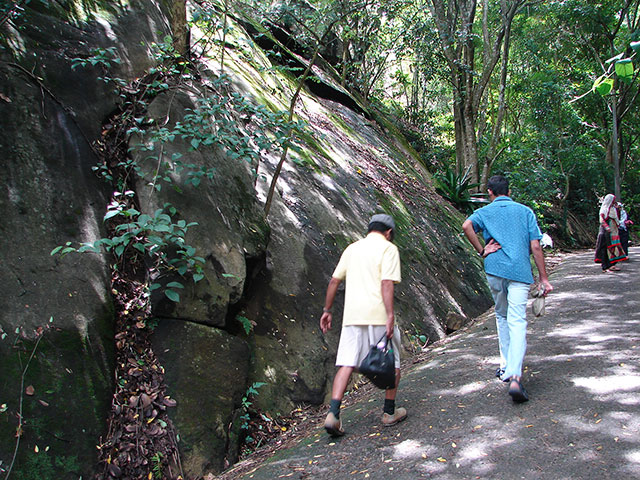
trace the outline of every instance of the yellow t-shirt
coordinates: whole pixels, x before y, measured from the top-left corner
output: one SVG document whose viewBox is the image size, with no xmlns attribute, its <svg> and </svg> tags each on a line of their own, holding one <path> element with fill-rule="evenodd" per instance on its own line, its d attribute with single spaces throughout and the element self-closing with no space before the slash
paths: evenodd
<svg viewBox="0 0 640 480">
<path fill-rule="evenodd" d="M 366 237 L 348 246 L 343 253 L 337 266 L 332 276 L 341 280 L 346 280 L 343 325 L 385 325 L 387 316 L 382 297 L 381 286 L 382 280 L 391 280 L 397 283 L 401 281 L 401 274 L 399 254 L 397 247 L 386 239 L 381 233 L 371 232 Z"/>
</svg>

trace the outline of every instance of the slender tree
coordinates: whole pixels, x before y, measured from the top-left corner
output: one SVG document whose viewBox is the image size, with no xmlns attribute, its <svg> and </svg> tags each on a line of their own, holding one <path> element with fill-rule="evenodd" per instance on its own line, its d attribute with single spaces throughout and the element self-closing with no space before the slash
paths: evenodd
<svg viewBox="0 0 640 480">
<path fill-rule="evenodd" d="M 290 100 L 287 118 L 287 124 L 292 125 L 294 120 L 295 110 L 303 88 L 305 84 L 312 74 L 313 68 L 316 64 L 322 49 L 326 47 L 326 41 L 334 32 L 336 25 L 342 22 L 360 8 L 363 4 L 355 2 L 349 11 L 337 12 L 331 9 L 327 10 L 319 10 L 316 17 L 311 17 L 311 26 L 303 16 L 299 16 L 292 10 L 287 11 L 287 16 L 301 27 L 311 45 L 312 53 L 303 73 L 297 78 L 295 90 Z M 264 207 L 265 217 L 269 214 L 278 179 L 288 155 L 291 141 L 286 141 L 281 155 L 271 180 Z M 286 137 L 292 139 L 294 134 L 293 127 L 289 127 Z"/>
<path fill-rule="evenodd" d="M 474 183 L 479 180 L 481 169 L 478 160 L 478 146 L 477 125 L 480 106 L 491 78 L 505 48 L 514 17 L 525 4 L 527 0 L 502 0 L 495 2 L 488 0 L 480 0 L 481 18 L 477 18 L 478 0 L 428 0 L 427 5 L 433 17 L 440 41 L 440 47 L 446 61 L 449 74 L 449 80 L 453 88 L 453 110 L 455 126 L 456 160 L 459 169 L 471 167 Z M 476 47 L 481 39 L 481 52 Z"/>
</svg>

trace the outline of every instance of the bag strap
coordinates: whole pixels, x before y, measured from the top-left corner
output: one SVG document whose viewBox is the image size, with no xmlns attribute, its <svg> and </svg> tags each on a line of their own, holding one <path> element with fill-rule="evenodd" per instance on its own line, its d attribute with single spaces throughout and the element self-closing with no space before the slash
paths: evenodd
<svg viewBox="0 0 640 480">
<path fill-rule="evenodd" d="M 386 351 L 393 348 L 392 339 L 394 337 L 389 338 L 386 336 L 386 332 L 379 340 L 376 345 L 378 345 L 380 342 L 385 341 L 385 344 L 384 351 Z"/>
</svg>

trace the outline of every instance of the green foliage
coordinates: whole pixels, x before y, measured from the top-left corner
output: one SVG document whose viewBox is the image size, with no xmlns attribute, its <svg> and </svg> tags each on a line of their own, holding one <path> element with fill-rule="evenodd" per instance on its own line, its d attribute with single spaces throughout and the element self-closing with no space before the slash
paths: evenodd
<svg viewBox="0 0 640 480">
<path fill-rule="evenodd" d="M 295 133 L 305 127 L 301 122 L 287 122 L 284 111 L 271 112 L 262 105 L 256 105 L 243 96 L 231 90 L 231 79 L 225 75 L 210 80 L 217 91 L 218 95 L 198 99 L 196 108 L 188 108 L 182 118 L 171 128 L 164 126 L 155 126 L 144 119 L 137 119 L 127 131 L 128 135 L 139 134 L 142 140 L 131 149 L 141 152 L 151 152 L 162 151 L 161 146 L 178 138 L 185 140 L 194 151 L 202 146 L 216 146 L 222 149 L 231 160 L 244 160 L 252 165 L 256 171 L 262 152 L 267 151 L 276 153 L 295 141 Z M 158 155 L 151 155 L 146 158 L 156 161 L 160 168 L 153 182 L 154 188 L 160 192 L 162 182 L 175 186 L 171 174 L 184 174 L 186 178 L 184 183 L 196 187 L 204 180 L 212 180 L 215 173 L 214 169 L 183 162 L 179 153 L 175 153 L 169 159 Z M 126 165 L 139 175 L 144 176 L 144 171 L 136 164 Z"/>
<path fill-rule="evenodd" d="M 247 408 L 252 404 L 246 401 L 248 397 L 257 395 L 258 393 L 257 389 L 267 384 L 264 382 L 254 382 L 247 390 L 244 397 L 243 398 L 242 404 L 243 408 Z"/>
<path fill-rule="evenodd" d="M 238 320 L 242 326 L 246 334 L 249 335 L 253 329 L 254 327 L 254 322 L 253 322 L 247 318 L 241 315 L 237 315 L 239 316 L 236 316 L 236 320 Z"/>
<path fill-rule="evenodd" d="M 242 415 L 240 417 L 242 430 L 247 430 L 249 426 L 250 415 L 251 407 L 253 403 L 250 398 L 259 395 L 258 389 L 267 384 L 264 382 L 255 382 L 250 386 L 248 387 L 242 399 L 241 404 Z M 245 439 L 245 443 L 249 443 L 254 440 L 250 437 L 248 435 Z"/>
<path fill-rule="evenodd" d="M 157 452 L 151 457 L 152 467 L 152 473 L 154 478 L 159 479 L 163 479 L 163 456 L 161 452 Z"/>
<path fill-rule="evenodd" d="M 102 248 L 114 254 L 116 258 L 123 258 L 128 254 L 141 254 L 153 260 L 156 269 L 161 269 L 167 272 L 175 272 L 183 276 L 190 272 L 194 283 L 205 277 L 202 272 L 205 262 L 204 258 L 197 256 L 195 248 L 187 244 L 185 239 L 188 229 L 198 224 L 181 220 L 174 222 L 172 218 L 178 211 L 171 205 L 166 203 L 163 209 L 157 209 L 153 215 L 143 214 L 128 205 L 128 201 L 115 199 L 109 206 L 104 221 L 110 220 L 116 223 L 113 236 L 99 239 L 92 243 L 83 243 L 77 248 L 68 243 L 64 246 L 59 246 L 52 250 L 51 255 L 59 254 L 64 255 L 72 252 L 85 253 L 99 253 Z M 185 287 L 178 282 L 171 282 L 165 286 L 165 295 L 174 302 L 179 302 L 179 295 L 176 290 Z M 149 289 L 153 290 L 161 286 L 155 282 Z M 128 192 L 123 197 L 128 197 L 133 194 Z"/>
<path fill-rule="evenodd" d="M 48 450 L 48 446 L 43 449 L 38 449 L 28 455 L 25 463 L 20 469 L 15 471 L 12 477 L 16 480 L 56 480 L 67 474 L 80 471 L 80 466 L 76 456 L 53 456 Z"/>
<path fill-rule="evenodd" d="M 412 346 L 415 350 L 419 352 L 423 350 L 427 345 L 429 340 L 427 336 L 419 332 L 417 328 L 413 326 L 415 332 L 406 331 L 409 338 Z"/>
<path fill-rule="evenodd" d="M 476 122 L 480 171 L 487 164 L 488 174 L 505 173 L 510 177 L 517 199 L 533 207 L 544 227 L 563 229 L 569 212 L 576 216 L 591 215 L 598 196 L 612 190 L 614 171 L 610 164 L 611 132 L 610 103 L 616 93 L 621 118 L 620 145 L 622 196 L 633 210 L 640 207 L 635 186 L 639 170 L 640 111 L 637 107 L 637 84 L 628 82 L 638 75 L 637 54 L 640 49 L 640 38 L 635 13 L 640 5 L 640 0 L 593 2 L 578 0 L 549 0 L 532 4 L 519 10 L 514 18 L 506 76 L 505 117 L 496 131 L 500 90 L 499 74 L 491 77 Z M 404 130 L 430 172 L 441 170 L 445 185 L 439 185 L 441 193 L 465 212 L 471 207 L 452 176 L 462 176 L 453 166 L 460 162 L 454 155 L 456 141 L 451 102 L 460 100 L 461 93 L 444 74 L 448 70 L 430 9 L 423 4 L 393 0 L 381 3 L 313 1 L 309 2 L 250 2 L 264 18 L 284 26 L 308 52 L 325 27 L 341 11 L 345 16 L 332 32 L 346 50 L 328 47 L 322 52 L 335 68 L 334 74 L 351 90 L 359 92 L 372 106 L 386 108 L 408 126 Z M 461 74 L 479 78 L 484 62 L 460 58 Z M 476 14 L 472 33 L 477 54 L 486 46 L 480 34 L 482 15 Z M 498 2 L 487 4 L 490 31 L 501 21 Z M 452 23 L 451 31 L 463 40 L 461 25 Z M 461 1 L 444 2 L 454 11 Z"/>
<path fill-rule="evenodd" d="M 458 209 L 464 212 L 470 212 L 474 203 L 478 203 L 480 201 L 471 195 L 472 189 L 476 188 L 479 184 L 475 183 L 471 183 L 470 166 L 462 172 L 462 169 L 454 170 L 447 165 L 444 171 L 435 174 L 436 185 L 436 191 L 441 195 L 452 203 Z"/>
<path fill-rule="evenodd" d="M 109 70 L 116 64 L 121 64 L 121 61 L 117 55 L 117 51 L 115 47 L 109 47 L 105 49 L 101 48 L 92 49 L 91 56 L 85 58 L 73 58 L 71 66 L 74 70 L 80 67 L 85 68 L 90 66 L 95 67 L 100 67 L 105 74 L 101 77 L 97 77 L 106 83 L 114 83 L 121 86 L 124 86 L 124 81 L 112 78 L 108 74 Z"/>
<path fill-rule="evenodd" d="M 631 82 L 633 78 L 634 74 L 634 67 L 631 59 L 627 58 L 615 62 L 615 73 L 622 81 L 627 82 Z"/>
<path fill-rule="evenodd" d="M 304 126 L 296 122 L 286 122 L 285 112 L 271 112 L 261 105 L 255 105 L 242 95 L 229 91 L 230 79 L 225 74 L 214 81 L 222 92 L 230 92 L 222 98 L 209 98 L 199 99 L 197 108 L 188 110 L 181 121 L 176 125 L 175 133 L 189 140 L 194 149 L 202 145 L 217 145 L 224 149 L 232 159 L 242 159 L 250 163 L 256 163 L 259 159 L 261 151 L 279 152 L 291 139 L 290 133 Z M 238 117 L 244 119 L 250 119 L 251 123 L 246 126 L 239 127 Z"/>
<path fill-rule="evenodd" d="M 74 58 L 71 65 L 74 70 L 80 67 L 84 68 L 90 66 L 100 66 L 106 69 L 110 69 L 113 63 L 120 65 L 121 61 L 117 56 L 117 52 L 115 47 L 110 47 L 106 49 L 100 48 L 93 49 L 90 56 L 86 58 Z"/>
<path fill-rule="evenodd" d="M 167 159 L 162 146 L 179 138 L 186 140 L 192 149 L 214 145 L 224 150 L 232 160 L 242 160 L 252 163 L 256 172 L 262 151 L 277 152 L 294 141 L 295 132 L 304 127 L 301 123 L 286 121 L 285 112 L 272 112 L 260 105 L 256 105 L 232 90 L 230 78 L 225 75 L 212 79 L 211 85 L 216 91 L 215 95 L 199 99 L 196 107 L 190 110 L 171 128 L 165 125 L 156 125 L 146 114 L 147 98 L 170 88 L 170 78 L 182 82 L 192 79 L 189 64 L 182 59 L 174 47 L 171 37 L 165 37 L 164 42 L 150 46 L 158 63 L 149 72 L 149 83 L 136 85 L 137 91 L 132 95 L 132 88 L 119 78 L 105 76 L 105 80 L 114 83 L 123 100 L 121 121 L 125 123 L 127 136 L 138 135 L 143 141 L 131 147 L 131 151 L 150 154 L 144 159 L 154 161 L 158 166 L 150 183 L 156 191 L 161 191 L 163 184 L 168 184 L 177 191 L 181 191 L 174 179 L 176 175 L 183 175 L 185 185 L 197 187 L 205 180 L 211 181 L 216 173 L 213 168 L 182 161 L 180 153 L 174 153 Z M 170 203 L 150 214 L 141 213 L 135 206 L 134 192 L 126 188 L 130 172 L 148 181 L 147 173 L 135 159 L 128 158 L 116 164 L 117 176 L 107 162 L 94 168 L 104 179 L 118 188 L 104 218 L 112 227 L 112 236 L 76 246 L 69 242 L 54 249 L 50 254 L 97 253 L 103 249 L 121 260 L 141 255 L 153 261 L 153 269 L 163 274 L 174 273 L 185 276 L 189 273 L 195 283 L 203 278 L 204 259 L 185 240 L 188 229 L 198 224 L 175 218 L 177 210 Z M 90 58 L 75 58 L 72 67 L 100 66 L 106 71 L 119 61 L 114 48 L 94 50 Z M 164 287 L 165 296 L 176 303 L 181 299 L 178 290 L 185 288 L 180 282 L 172 282 Z M 151 291 L 162 286 L 156 282 L 149 286 Z M 201 12 L 198 18 L 200 23 L 205 18 Z"/>
<path fill-rule="evenodd" d="M 614 79 L 610 78 L 605 75 L 603 75 L 596 80 L 593 85 L 592 89 L 600 94 L 604 96 L 608 95 L 613 89 L 614 85 Z"/>
</svg>

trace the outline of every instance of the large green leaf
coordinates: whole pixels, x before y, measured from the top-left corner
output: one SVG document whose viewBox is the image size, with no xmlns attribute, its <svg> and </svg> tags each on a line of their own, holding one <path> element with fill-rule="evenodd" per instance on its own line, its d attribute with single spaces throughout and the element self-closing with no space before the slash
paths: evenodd
<svg viewBox="0 0 640 480">
<path fill-rule="evenodd" d="M 609 78 L 603 75 L 596 80 L 593 85 L 592 90 L 597 92 L 603 96 L 608 94 L 612 91 L 614 83 L 613 78 Z"/>
<path fill-rule="evenodd" d="M 633 64 L 631 60 L 627 58 L 616 62 L 615 65 L 615 71 L 619 78 L 624 81 L 629 81 L 633 78 L 634 70 Z"/>
<path fill-rule="evenodd" d="M 176 303 L 180 301 L 180 297 L 178 293 L 172 290 L 167 289 L 165 292 L 166 297 Z"/>
</svg>

